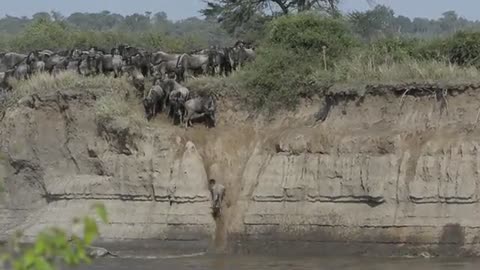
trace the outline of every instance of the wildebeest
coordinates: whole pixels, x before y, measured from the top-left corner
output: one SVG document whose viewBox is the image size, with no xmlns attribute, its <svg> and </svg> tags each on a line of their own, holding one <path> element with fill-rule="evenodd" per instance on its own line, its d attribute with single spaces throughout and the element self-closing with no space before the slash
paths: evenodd
<svg viewBox="0 0 480 270">
<path fill-rule="evenodd" d="M 149 120 L 157 115 L 156 114 L 162 111 L 165 104 L 166 94 L 165 92 L 160 85 L 156 84 L 154 84 L 144 99 L 143 103 L 148 121 Z"/>
<path fill-rule="evenodd" d="M 186 101 L 185 106 L 185 127 L 192 126 L 192 120 L 204 117 L 206 120 L 210 120 L 210 125 L 215 126 L 216 117 L 215 119 L 216 105 L 214 97 L 210 95 L 208 96 L 203 96 L 194 98 Z"/>
<path fill-rule="evenodd" d="M 243 41 L 237 41 L 232 50 L 233 52 L 233 58 L 234 62 L 233 69 L 236 70 L 242 67 L 248 62 L 254 61 L 256 57 L 256 55 L 255 48 L 251 45 Z"/>
<path fill-rule="evenodd" d="M 168 79 L 166 80 L 160 81 L 160 85 L 165 92 L 167 96 L 167 103 L 169 107 L 169 116 L 172 117 L 174 124 L 178 120 L 183 124 L 184 110 L 184 106 L 190 95 L 190 91 L 188 89 L 172 79 Z"/>
<path fill-rule="evenodd" d="M 150 55 L 147 51 L 139 50 L 140 51 L 131 56 L 128 62 L 130 64 L 136 66 L 139 71 L 141 71 L 142 75 L 145 77 L 149 76 L 151 72 L 150 69 Z"/>
<path fill-rule="evenodd" d="M 233 56 L 233 49 L 231 48 L 224 48 L 222 49 L 217 51 L 216 55 L 215 56 L 215 65 L 218 66 L 218 74 L 227 76 L 231 74 L 233 70 L 234 63 Z"/>
<path fill-rule="evenodd" d="M 0 72 L 1 76 L 0 77 L 0 90 L 6 91 L 10 91 L 12 88 L 12 87 L 9 82 L 9 78 L 13 76 L 14 69 L 11 69 L 5 72 Z"/>
<path fill-rule="evenodd" d="M 214 217 L 218 217 L 221 213 L 221 205 L 225 195 L 225 187 L 221 184 L 217 183 L 215 179 L 210 179 L 208 185 L 209 190 L 210 190 L 212 201 L 212 205 L 213 213 Z"/>
<path fill-rule="evenodd" d="M 174 61 L 176 62 L 180 56 L 182 54 L 171 54 L 161 51 L 157 51 L 151 55 L 151 62 L 153 65 L 157 65 L 163 62 Z"/>
<path fill-rule="evenodd" d="M 158 78 L 165 79 L 169 76 L 167 75 L 174 74 L 177 78 L 177 74 L 179 70 L 177 68 L 177 61 L 176 60 L 172 61 L 166 61 L 162 62 L 159 64 L 155 65 L 151 64 L 151 70 L 152 76 Z"/>
<path fill-rule="evenodd" d="M 12 52 L 8 52 L 6 53 L 1 53 L 0 56 L 0 72 L 5 72 L 8 70 L 12 69 L 23 61 L 27 56 L 28 55 Z"/>
<path fill-rule="evenodd" d="M 181 69 L 180 76 L 180 80 L 183 81 L 190 77 L 194 74 L 206 74 L 208 69 L 209 61 L 209 55 L 199 54 L 190 55 L 188 54 L 184 54 L 179 57 L 177 64 L 177 69 Z"/>
<path fill-rule="evenodd" d="M 95 56 L 95 65 L 97 73 L 106 75 L 113 72 L 115 78 L 119 77 L 122 73 L 123 59 L 119 52 L 118 48 L 113 48 L 110 54 L 105 54 L 99 51 L 96 51 Z"/>
<path fill-rule="evenodd" d="M 59 53 L 52 53 L 54 54 L 50 55 L 45 54 L 44 59 L 45 57 L 44 63 L 45 61 L 45 70 L 49 72 L 50 74 L 65 70 L 68 64 L 68 56 L 63 56 Z"/>
</svg>

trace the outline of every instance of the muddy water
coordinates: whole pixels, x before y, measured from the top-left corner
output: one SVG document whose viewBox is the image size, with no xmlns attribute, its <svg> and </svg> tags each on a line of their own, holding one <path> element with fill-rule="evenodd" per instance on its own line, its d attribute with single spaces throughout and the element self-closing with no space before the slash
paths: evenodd
<svg viewBox="0 0 480 270">
<path fill-rule="evenodd" d="M 463 270 L 476 270 L 480 269 L 480 259 L 391 259 L 369 258 L 337 257 L 316 258 L 310 257 L 305 258 L 297 257 L 293 258 L 283 257 L 241 256 L 220 256 L 207 255 L 184 258 L 142 259 L 98 259 L 94 264 L 80 269 L 117 270 L 124 270 L 140 269 L 149 270 L 151 269 L 160 270 L 164 269 L 169 270 L 268 270 L 272 269 L 285 270 L 367 270 L 448 270 L 454 269 Z"/>
</svg>

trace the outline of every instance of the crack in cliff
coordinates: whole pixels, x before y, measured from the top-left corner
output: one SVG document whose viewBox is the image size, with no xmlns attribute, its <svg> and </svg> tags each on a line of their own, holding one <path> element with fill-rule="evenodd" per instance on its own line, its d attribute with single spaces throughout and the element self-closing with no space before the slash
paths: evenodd
<svg viewBox="0 0 480 270">
<path fill-rule="evenodd" d="M 396 224 L 398 213 L 400 205 L 399 193 L 400 187 L 399 188 L 400 183 L 400 179 L 402 174 L 402 170 L 403 162 L 405 158 L 405 152 L 402 152 L 402 154 L 398 161 L 398 167 L 396 180 L 395 187 L 395 207 L 394 214 L 393 223 Z"/>
<path fill-rule="evenodd" d="M 155 179 L 154 178 L 154 173 L 153 158 L 150 158 L 149 161 L 150 168 L 149 183 L 151 195 L 150 194 L 151 198 L 152 201 L 156 201 L 156 194 L 154 184 Z"/>
<path fill-rule="evenodd" d="M 70 115 L 68 109 L 69 111 L 69 104 L 67 100 L 63 94 L 59 91 L 57 91 L 57 97 L 56 101 L 59 110 L 61 114 L 64 119 L 65 124 L 66 138 L 65 142 L 63 146 L 67 153 L 69 158 L 73 163 L 76 169 L 76 173 L 79 174 L 81 170 L 78 162 L 74 156 L 69 146 L 70 142 L 75 139 L 73 135 L 76 129 L 73 125 L 74 121 Z"/>
</svg>

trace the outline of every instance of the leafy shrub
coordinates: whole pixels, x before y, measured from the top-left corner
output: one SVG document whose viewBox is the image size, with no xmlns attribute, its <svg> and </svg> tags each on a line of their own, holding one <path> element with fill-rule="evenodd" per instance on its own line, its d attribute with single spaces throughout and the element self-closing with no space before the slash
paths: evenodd
<svg viewBox="0 0 480 270">
<path fill-rule="evenodd" d="M 461 65 L 472 65 L 480 67 L 480 32 L 457 32 L 454 36 L 447 40 L 446 45 L 448 56 L 451 62 Z"/>
<path fill-rule="evenodd" d="M 38 19 L 28 26 L 22 34 L 16 39 L 14 41 L 16 49 L 24 51 L 29 50 L 33 50 L 34 48 L 51 49 L 58 49 L 65 48 L 69 46 L 69 33 L 66 28 L 66 26 L 60 23 L 51 21 L 44 19 Z"/>
<path fill-rule="evenodd" d="M 267 38 L 267 43 L 284 46 L 284 47 L 297 50 L 301 52 L 305 50 L 320 52 L 325 45 L 329 58 L 336 58 L 343 55 L 348 52 L 350 48 L 354 46 L 355 42 L 345 22 L 328 17 L 321 16 L 311 13 L 302 13 L 302 14 L 290 16 L 283 16 L 273 21 L 269 27 Z"/>
<path fill-rule="evenodd" d="M 313 73 L 323 69 L 320 55 L 307 51 L 301 53 L 286 49 L 280 46 L 272 46 L 270 47 L 263 47 L 258 50 L 258 56 L 255 62 L 251 64 L 236 78 L 239 83 L 243 85 L 241 94 L 247 103 L 255 108 L 264 108 L 271 111 L 281 108 L 293 109 L 298 103 L 301 96 L 310 96 L 318 89 L 312 88 L 312 82 L 308 80 Z"/>
<path fill-rule="evenodd" d="M 85 263 L 92 262 L 87 253 L 87 249 L 99 235 L 98 226 L 94 218 L 87 216 L 81 219 L 74 220 L 74 225 L 81 225 L 83 228 L 83 237 L 74 234 L 69 236 L 64 230 L 55 227 L 46 229 L 40 232 L 32 246 L 21 248 L 18 241 L 21 236 L 20 232 L 10 243 L 13 250 L 2 256 L 2 262 L 15 270 L 53 270 L 57 268 L 59 262 L 71 266 L 76 266 Z M 96 213 L 103 223 L 108 224 L 107 212 L 102 204 L 96 204 L 94 207 Z"/>
<path fill-rule="evenodd" d="M 390 38 L 380 39 L 372 43 L 371 48 L 372 48 L 372 52 L 376 53 L 377 58 L 388 58 L 392 61 L 399 61 L 409 57 L 412 55 L 419 42 L 415 39 L 411 39 L 401 38 L 395 37 L 397 38 Z"/>
<path fill-rule="evenodd" d="M 419 40 L 416 46 L 411 54 L 412 57 L 421 60 L 434 60 L 441 61 L 448 60 L 447 50 L 446 43 L 445 39 L 439 39 L 423 40 Z"/>
</svg>

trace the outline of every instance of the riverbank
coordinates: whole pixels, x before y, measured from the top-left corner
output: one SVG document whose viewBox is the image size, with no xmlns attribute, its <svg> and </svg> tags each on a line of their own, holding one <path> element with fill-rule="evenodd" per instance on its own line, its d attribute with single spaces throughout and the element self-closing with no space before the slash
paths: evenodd
<svg viewBox="0 0 480 270">
<path fill-rule="evenodd" d="M 199 123 L 189 130 L 175 126 L 163 115 L 149 123 L 143 120 L 141 105 L 121 95 L 108 104 L 110 88 L 130 86 L 109 86 L 110 80 L 98 85 L 86 84 L 80 78 L 72 87 L 42 92 L 35 97 L 28 94 L 7 109 L 0 123 L 0 179 L 4 187 L 0 212 L 0 236 L 4 239 L 18 229 L 24 230 L 26 239 L 34 237 L 43 227 L 55 225 L 69 229 L 74 217 L 87 213 L 92 203 L 103 202 L 107 208 L 111 223 L 101 228 L 102 240 L 114 243 L 129 241 L 156 241 L 173 249 L 194 246 L 193 253 L 208 250 L 231 253 L 338 255 L 412 255 L 428 252 L 435 255 L 476 256 L 480 253 L 479 214 L 478 156 L 480 85 L 386 85 L 368 86 L 360 91 L 335 91 L 323 97 L 303 101 L 296 111 L 280 112 L 271 117 L 244 111 L 241 104 L 227 98 L 219 100 L 218 127 L 210 129 Z M 216 178 L 227 187 L 223 218 L 215 221 L 211 214 L 207 178 Z M 112 103 L 131 111 L 109 110 Z"/>
</svg>

